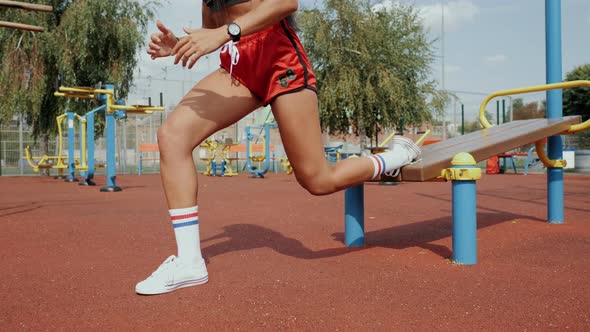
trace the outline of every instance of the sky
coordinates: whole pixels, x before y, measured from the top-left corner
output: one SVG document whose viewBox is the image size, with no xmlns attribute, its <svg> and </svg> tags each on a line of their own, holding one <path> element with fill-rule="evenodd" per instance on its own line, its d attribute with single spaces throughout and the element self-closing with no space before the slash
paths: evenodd
<svg viewBox="0 0 590 332">
<path fill-rule="evenodd" d="M 414 5 L 419 11 L 428 32 L 436 58 L 432 65 L 431 78 L 438 82 L 440 89 L 444 78 L 444 89 L 455 92 L 460 99 L 447 109 L 447 120 L 456 121 L 461 103 L 465 104 L 466 118 L 473 122 L 484 95 L 495 91 L 545 83 L 545 2 L 541 0 L 399 0 L 405 4 Z M 219 66 L 218 53 L 202 59 L 192 70 L 173 65 L 173 58 L 152 60 L 142 52 L 139 69 L 136 75 L 136 88 L 128 99 L 131 103 L 144 101 L 149 97 L 156 101 L 160 92 L 164 92 L 165 106 L 173 105 L 201 78 Z M 590 28 L 590 0 L 562 0 L 562 35 L 563 75 L 580 65 L 590 63 L 590 45 L 588 35 Z M 201 26 L 201 0 L 166 0 L 157 10 L 156 17 L 181 36 L 183 26 L 196 28 Z M 300 0 L 300 7 L 322 6 L 323 0 Z M 545 98 L 544 92 L 525 96 L 525 101 L 539 101 Z M 155 22 L 150 24 L 146 38 L 146 43 L 151 33 L 155 31 Z M 390 1 L 386 0 L 376 6 L 388 6 Z M 442 27 L 443 6 L 444 10 L 444 31 Z"/>
</svg>

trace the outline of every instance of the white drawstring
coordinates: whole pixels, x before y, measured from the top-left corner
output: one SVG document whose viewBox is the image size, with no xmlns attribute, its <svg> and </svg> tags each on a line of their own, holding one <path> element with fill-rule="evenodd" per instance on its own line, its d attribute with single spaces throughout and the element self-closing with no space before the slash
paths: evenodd
<svg viewBox="0 0 590 332">
<path fill-rule="evenodd" d="M 238 64 L 240 57 L 239 51 L 236 46 L 238 44 L 233 42 L 233 40 L 230 40 L 230 41 L 223 45 L 223 46 L 220 51 L 222 53 L 229 52 L 230 58 L 230 75 L 232 74 L 233 70 L 233 66 Z"/>
</svg>

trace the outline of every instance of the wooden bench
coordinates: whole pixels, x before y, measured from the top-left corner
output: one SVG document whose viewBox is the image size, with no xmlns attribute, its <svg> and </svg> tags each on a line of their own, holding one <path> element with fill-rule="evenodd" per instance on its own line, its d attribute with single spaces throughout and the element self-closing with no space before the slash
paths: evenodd
<svg viewBox="0 0 590 332">
<path fill-rule="evenodd" d="M 402 168 L 402 181 L 427 181 L 435 179 L 441 175 L 441 170 L 451 167 L 451 161 L 457 153 L 465 152 L 470 153 L 478 162 L 517 148 L 567 131 L 572 125 L 579 124 L 582 119 L 578 116 L 570 116 L 559 119 L 536 119 L 515 121 L 450 139 L 423 147 L 420 161 Z"/>
</svg>

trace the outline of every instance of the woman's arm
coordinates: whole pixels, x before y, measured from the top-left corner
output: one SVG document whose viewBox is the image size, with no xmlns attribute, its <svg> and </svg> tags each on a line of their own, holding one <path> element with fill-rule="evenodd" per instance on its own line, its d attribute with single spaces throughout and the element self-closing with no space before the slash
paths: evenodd
<svg viewBox="0 0 590 332">
<path fill-rule="evenodd" d="M 275 24 L 289 15 L 297 11 L 298 7 L 298 0 L 264 0 L 255 9 L 240 17 L 235 20 L 235 23 L 241 27 L 241 32 L 242 36 L 255 33 Z M 229 42 L 229 37 L 227 39 Z"/>
<path fill-rule="evenodd" d="M 185 27 L 184 30 L 189 36 L 180 38 L 180 40 L 174 47 L 171 54 L 175 56 L 175 64 L 178 64 L 182 59 L 182 65 L 192 68 L 199 58 L 216 50 L 231 39 L 227 31 L 226 24 L 212 29 L 199 29 L 191 30 Z M 255 33 L 264 29 L 278 22 L 294 12 L 298 9 L 298 0 L 266 0 L 259 3 L 257 7 L 244 15 L 236 19 L 235 23 L 239 25 L 241 29 L 241 35 L 247 35 Z M 203 24 L 210 24 L 213 17 L 207 7 L 207 12 L 202 12 L 209 17 L 203 20 Z"/>
<path fill-rule="evenodd" d="M 212 29 L 220 27 L 216 24 L 211 11 L 209 7 L 205 4 L 205 0 L 202 3 L 202 28 L 207 29 Z"/>
</svg>

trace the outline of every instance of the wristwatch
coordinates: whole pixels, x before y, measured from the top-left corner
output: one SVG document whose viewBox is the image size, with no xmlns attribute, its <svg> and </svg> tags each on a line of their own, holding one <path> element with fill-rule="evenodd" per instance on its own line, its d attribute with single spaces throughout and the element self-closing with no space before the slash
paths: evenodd
<svg viewBox="0 0 590 332">
<path fill-rule="evenodd" d="M 234 22 L 232 22 L 227 25 L 227 31 L 231 38 L 233 42 L 237 42 L 240 40 L 241 34 L 241 27 L 237 24 Z"/>
</svg>

